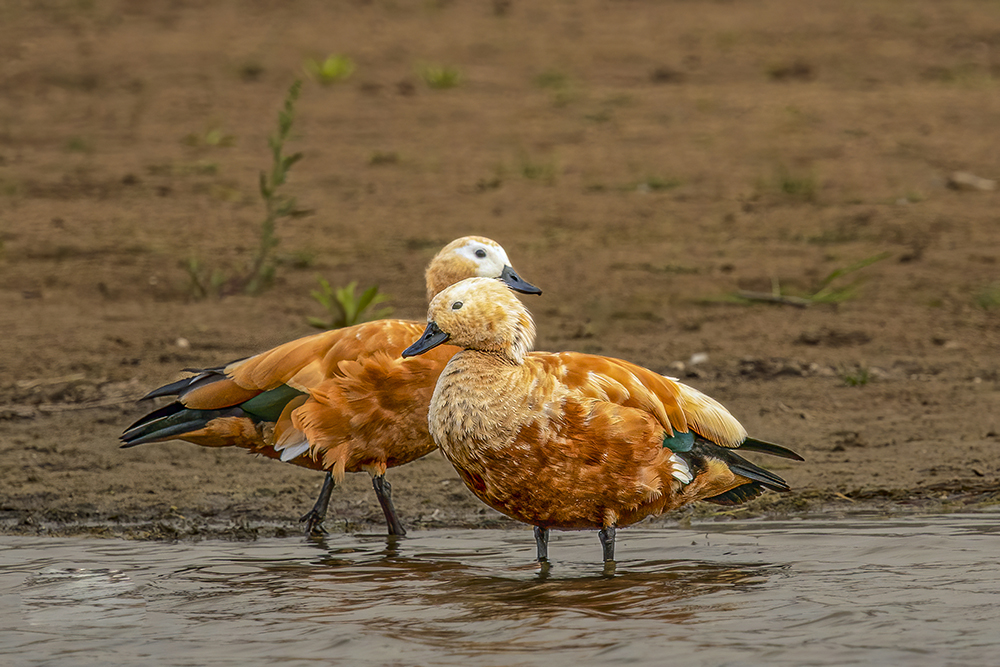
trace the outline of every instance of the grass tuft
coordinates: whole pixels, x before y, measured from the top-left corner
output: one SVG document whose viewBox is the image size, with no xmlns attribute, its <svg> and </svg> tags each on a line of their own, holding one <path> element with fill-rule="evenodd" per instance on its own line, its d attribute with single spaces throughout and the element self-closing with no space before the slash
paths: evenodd
<svg viewBox="0 0 1000 667">
<path fill-rule="evenodd" d="M 816 178 L 813 173 L 793 173 L 782 165 L 777 171 L 775 177 L 775 185 L 780 192 L 790 197 L 800 199 L 811 202 L 815 200 L 818 188 Z"/>
<path fill-rule="evenodd" d="M 219 127 L 214 126 L 207 128 L 203 133 L 191 133 L 185 136 L 182 141 L 185 145 L 196 148 L 214 148 L 231 147 L 235 145 L 235 138 L 233 135 L 225 134 Z"/>
<path fill-rule="evenodd" d="M 984 287 L 973 294 L 973 299 L 976 306 L 984 310 L 992 310 L 1000 308 L 1000 283 L 994 283 Z"/>
<path fill-rule="evenodd" d="M 327 311 L 327 318 L 308 317 L 307 321 L 313 327 L 326 330 L 346 327 L 370 320 L 383 318 L 391 314 L 392 308 L 387 307 L 374 310 L 377 305 L 386 301 L 391 297 L 378 293 L 378 286 L 370 286 L 360 294 L 356 294 L 357 282 L 353 281 L 345 287 L 333 288 L 327 280 L 320 277 L 318 280 L 320 287 L 310 292 L 311 296 Z"/>
<path fill-rule="evenodd" d="M 825 277 L 812 293 L 804 295 L 789 294 L 783 291 L 777 279 L 773 280 L 772 292 L 768 293 L 742 291 L 735 294 L 732 300 L 745 303 L 759 301 L 804 307 L 815 304 L 837 304 L 855 298 L 860 279 L 844 285 L 840 279 L 891 256 L 890 252 L 884 252 L 858 261 L 848 266 L 837 268 Z"/>
<path fill-rule="evenodd" d="M 441 90 L 453 88 L 459 85 L 462 81 L 462 75 L 458 69 L 450 66 L 423 65 L 418 68 L 418 75 L 429 88 Z"/>
<path fill-rule="evenodd" d="M 328 85 L 345 80 L 351 76 L 356 68 L 355 64 L 352 59 L 344 55 L 331 54 L 322 61 L 311 59 L 306 60 L 304 67 L 309 76 L 323 85 Z"/>
<path fill-rule="evenodd" d="M 865 366 L 860 366 L 855 369 L 842 369 L 839 375 L 840 379 L 848 386 L 859 387 L 867 385 L 872 379 L 869 369 Z"/>
</svg>

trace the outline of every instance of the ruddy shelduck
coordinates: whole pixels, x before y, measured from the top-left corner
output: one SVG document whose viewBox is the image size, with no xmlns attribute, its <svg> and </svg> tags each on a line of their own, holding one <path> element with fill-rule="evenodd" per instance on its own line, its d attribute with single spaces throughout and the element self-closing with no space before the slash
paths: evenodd
<svg viewBox="0 0 1000 667">
<path fill-rule="evenodd" d="M 425 333 L 402 354 L 406 357 L 423 354 L 446 342 L 463 349 L 450 359 L 435 388 L 429 410 L 430 433 L 471 491 L 489 506 L 535 528 L 538 561 L 546 561 L 549 529 L 598 529 L 605 561 L 613 561 L 616 528 L 701 500 L 733 505 L 760 495 L 764 489 L 789 490 L 784 480 L 740 457 L 733 449 L 763 452 L 797 460 L 802 458 L 784 447 L 748 438 L 745 429 L 720 403 L 693 388 L 627 361 L 573 352 L 531 352 L 536 332 L 530 313 L 510 291 L 498 282 L 474 278 L 462 281 L 444 290 L 431 301 Z"/>
<path fill-rule="evenodd" d="M 219 367 L 196 371 L 194 375 L 151 391 L 143 400 L 166 396 L 177 396 L 177 401 L 150 413 L 133 424 L 122 434 L 123 447 L 177 439 L 209 447 L 233 446 L 308 468 L 329 471 L 315 506 L 303 518 L 310 534 L 320 533 L 333 487 L 349 472 L 368 471 L 391 534 L 405 535 L 391 500 L 391 486 L 385 478 L 386 470 L 415 460 L 436 449 L 427 428 L 428 405 L 438 376 L 458 348 L 447 346 L 427 358 L 403 360 L 399 354 L 423 329 L 423 323 L 398 320 L 379 320 L 296 339 L 263 353 Z M 425 273 L 428 300 L 450 285 L 472 276 L 495 279 L 522 293 L 541 294 L 539 289 L 519 278 L 502 247 L 488 238 L 472 236 L 455 240 L 434 256 Z"/>
</svg>

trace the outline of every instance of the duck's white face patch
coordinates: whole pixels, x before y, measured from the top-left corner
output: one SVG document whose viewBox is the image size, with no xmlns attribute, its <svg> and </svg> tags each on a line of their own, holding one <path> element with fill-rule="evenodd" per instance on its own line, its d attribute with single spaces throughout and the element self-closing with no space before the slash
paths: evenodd
<svg viewBox="0 0 1000 667">
<path fill-rule="evenodd" d="M 499 278 L 505 266 L 509 266 L 510 262 L 503 248 L 497 245 L 488 244 L 477 241 L 470 241 L 456 250 L 457 254 L 472 261 L 476 267 L 476 277 Z"/>
</svg>

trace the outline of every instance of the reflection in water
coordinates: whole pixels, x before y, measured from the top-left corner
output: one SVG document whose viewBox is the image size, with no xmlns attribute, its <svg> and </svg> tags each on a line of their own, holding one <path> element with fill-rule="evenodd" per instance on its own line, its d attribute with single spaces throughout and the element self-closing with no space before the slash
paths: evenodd
<svg viewBox="0 0 1000 667">
<path fill-rule="evenodd" d="M 264 590 L 272 602 L 294 592 L 296 609 L 314 619 L 335 619 L 339 628 L 356 622 L 356 637 L 386 637 L 431 649 L 447 645 L 449 652 L 469 656 L 519 651 L 576 649 L 603 650 L 623 642 L 642 640 L 666 623 L 690 623 L 699 610 L 690 606 L 691 599 L 730 590 L 746 590 L 765 583 L 774 565 L 703 562 L 687 560 L 655 560 L 621 564 L 615 576 L 605 576 L 599 564 L 587 563 L 543 569 L 537 563 L 523 561 L 521 553 L 508 555 L 510 544 L 479 540 L 476 548 L 468 538 L 412 541 L 370 537 L 345 548 L 341 537 L 310 543 L 320 553 L 307 561 L 259 563 L 257 572 L 234 578 L 231 571 L 205 565 L 183 575 L 201 584 L 200 595 L 239 594 L 248 590 L 258 600 Z M 613 636 L 594 632 L 596 626 L 610 622 L 621 626 Z M 257 602 L 258 611 L 273 615 L 284 611 L 280 605 Z M 213 583 L 229 591 L 214 590 Z M 516 532 L 509 540 L 521 538 Z"/>
<path fill-rule="evenodd" d="M 593 633 L 594 621 L 631 621 L 639 636 L 653 624 L 690 622 L 697 611 L 688 605 L 690 599 L 730 589 L 743 590 L 763 584 L 774 566 L 677 560 L 645 561 L 638 567 L 621 568 L 615 576 L 604 576 L 598 564 L 585 564 L 561 573 L 560 565 L 544 569 L 536 563 L 509 565 L 500 569 L 490 564 L 499 553 L 424 553 L 407 556 L 399 543 L 388 543 L 382 553 L 346 552 L 327 545 L 330 551 L 308 564 L 270 566 L 264 569 L 281 572 L 275 583 L 297 577 L 304 588 L 329 602 L 315 611 L 343 615 L 353 608 L 372 612 L 371 590 L 377 590 L 377 605 L 384 613 L 369 619 L 369 627 L 418 644 L 447 645 L 454 651 L 466 651 L 471 655 L 532 648 L 537 645 L 554 649 L 567 640 L 580 647 L 582 641 L 596 649 L 608 646 L 608 638 Z M 630 632 L 624 628 L 611 643 L 616 643 Z"/>
<path fill-rule="evenodd" d="M 552 664 L 610 662 L 709 664 L 987 664 L 997 651 L 996 627 L 1000 627 L 1000 576 L 994 557 L 1000 532 L 989 518 L 952 516 L 906 521 L 837 522 L 833 521 L 707 524 L 694 529 L 623 530 L 622 559 L 612 575 L 596 563 L 590 534 L 564 534 L 557 540 L 560 559 L 547 569 L 531 561 L 534 546 L 523 531 L 428 531 L 401 540 L 369 535 L 338 535 L 319 541 L 292 539 L 242 543 L 211 542 L 169 544 L 113 541 L 0 538 L 0 645 L 11 664 L 78 664 L 81 650 L 98 657 L 92 664 L 133 664 L 140 655 L 159 665 L 264 664 L 339 660 L 345 664 Z"/>
</svg>

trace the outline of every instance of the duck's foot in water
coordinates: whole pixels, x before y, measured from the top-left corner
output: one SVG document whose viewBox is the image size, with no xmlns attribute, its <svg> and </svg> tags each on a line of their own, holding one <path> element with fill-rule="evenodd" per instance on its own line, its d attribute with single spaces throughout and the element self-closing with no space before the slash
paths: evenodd
<svg viewBox="0 0 1000 667">
<path fill-rule="evenodd" d="M 608 526 L 599 531 L 599 537 L 603 551 L 603 559 L 605 562 L 614 561 L 616 530 L 615 526 Z"/>
<path fill-rule="evenodd" d="M 533 530 L 536 543 L 536 560 L 539 562 L 547 562 L 548 558 L 547 549 L 549 534 L 549 529 L 535 526 Z"/>
<path fill-rule="evenodd" d="M 388 529 L 388 534 L 402 537 L 406 535 L 406 531 L 397 517 L 395 509 L 391 499 L 391 484 L 385 479 L 384 475 L 377 475 L 372 478 L 374 490 L 384 513 Z"/>
<path fill-rule="evenodd" d="M 306 535 L 312 537 L 321 537 L 328 534 L 328 531 L 324 528 L 323 524 L 325 520 L 332 491 L 335 485 L 333 479 L 332 474 L 328 471 L 322 488 L 314 506 L 298 520 L 306 523 Z"/>
</svg>

